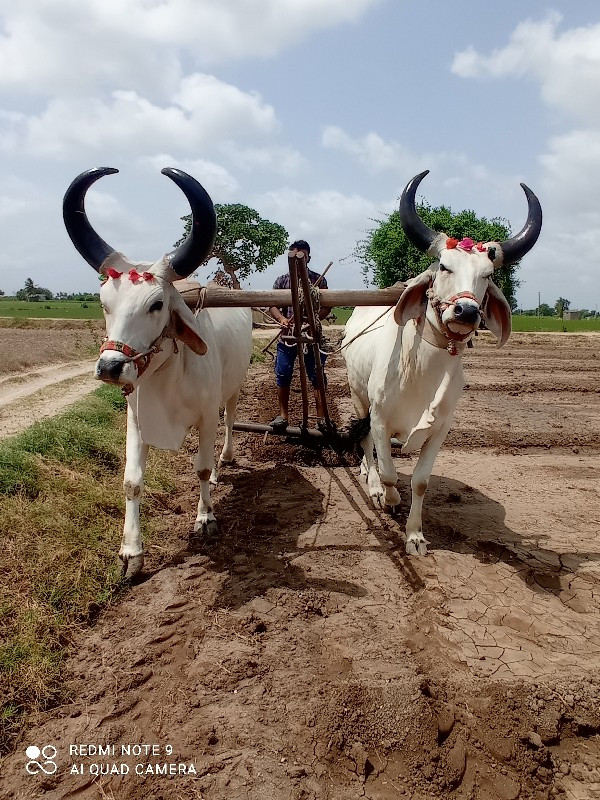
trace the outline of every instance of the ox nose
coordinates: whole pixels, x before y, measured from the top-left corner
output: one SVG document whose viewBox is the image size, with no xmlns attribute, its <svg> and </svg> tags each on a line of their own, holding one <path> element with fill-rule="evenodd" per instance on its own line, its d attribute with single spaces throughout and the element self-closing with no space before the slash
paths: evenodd
<svg viewBox="0 0 600 800">
<path fill-rule="evenodd" d="M 454 319 L 462 323 L 469 324 L 474 324 L 477 320 L 479 316 L 479 307 L 470 303 L 456 303 L 454 307 Z"/>
<path fill-rule="evenodd" d="M 97 379 L 110 382 L 118 382 L 124 365 L 124 361 L 117 359 L 101 359 L 96 366 L 95 375 Z"/>
</svg>

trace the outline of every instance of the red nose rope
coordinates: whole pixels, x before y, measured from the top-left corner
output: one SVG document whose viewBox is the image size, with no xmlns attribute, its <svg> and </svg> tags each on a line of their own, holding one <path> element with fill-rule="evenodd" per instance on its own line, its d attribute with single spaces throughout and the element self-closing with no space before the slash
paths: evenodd
<svg viewBox="0 0 600 800">
<path fill-rule="evenodd" d="M 470 292 L 461 292 L 454 295 L 446 300 L 441 300 L 434 295 L 434 285 L 432 282 L 427 291 L 427 296 L 431 305 L 435 311 L 438 323 L 443 334 L 449 341 L 446 348 L 451 356 L 455 356 L 460 353 L 456 343 L 462 343 L 467 342 L 467 346 L 472 346 L 471 341 L 472 331 L 465 334 L 453 333 L 442 320 L 442 315 L 447 308 L 456 305 L 459 300 L 464 299 L 468 299 L 474 301 L 477 305 L 478 312 L 481 318 L 482 314 L 478 299 Z"/>
<path fill-rule="evenodd" d="M 178 353 L 177 343 L 174 336 L 169 333 L 167 326 L 147 351 L 142 352 L 138 352 L 133 348 L 125 343 L 113 340 L 106 339 L 101 346 L 100 350 L 100 354 L 107 350 L 111 350 L 119 352 L 128 357 L 123 361 L 128 361 L 133 363 L 136 369 L 138 379 L 141 377 L 149 365 L 153 356 L 161 351 L 160 345 L 165 338 L 169 338 L 173 339 L 174 354 Z M 135 388 L 130 384 L 125 384 L 121 390 L 124 396 L 128 396 Z"/>
</svg>

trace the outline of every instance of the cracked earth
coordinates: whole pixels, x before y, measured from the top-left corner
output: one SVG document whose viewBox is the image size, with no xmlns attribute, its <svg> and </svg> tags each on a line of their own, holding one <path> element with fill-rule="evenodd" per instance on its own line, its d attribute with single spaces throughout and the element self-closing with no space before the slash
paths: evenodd
<svg viewBox="0 0 600 800">
<path fill-rule="evenodd" d="M 600 791 L 600 336 L 517 334 L 498 352 L 485 334 L 464 358 L 468 383 L 449 437 L 437 460 L 425 503 L 424 522 L 431 555 L 406 558 L 402 541 L 413 458 L 396 458 L 403 506 L 394 519 L 372 509 L 354 457 L 314 453 L 269 437 L 237 434 L 237 465 L 223 471 L 214 498 L 222 532 L 213 540 L 197 540 L 191 535 L 198 492 L 190 464 L 193 438 L 179 456 L 181 481 L 177 496 L 163 500 L 163 537 L 149 546 L 145 577 L 77 639 L 68 665 L 71 701 L 36 718 L 3 768 L 3 795 L 12 798 L 74 798 L 250 800 L 372 800 L 454 798 L 465 800 L 539 799 L 594 800 Z M 271 366 L 254 365 L 240 405 L 239 419 L 265 422 L 275 415 Z M 137 743 L 159 744 L 160 755 L 142 758 L 69 755 L 69 745 Z M 351 416 L 341 361 L 332 355 L 328 367 L 332 415 L 343 426 Z M 53 776 L 26 775 L 24 748 L 48 743 L 57 747 L 57 771 Z M 90 764 L 127 764 L 129 774 L 90 775 Z M 155 771 L 165 761 L 187 768 L 170 778 Z M 71 774 L 73 764 L 82 765 L 83 774 Z"/>
</svg>

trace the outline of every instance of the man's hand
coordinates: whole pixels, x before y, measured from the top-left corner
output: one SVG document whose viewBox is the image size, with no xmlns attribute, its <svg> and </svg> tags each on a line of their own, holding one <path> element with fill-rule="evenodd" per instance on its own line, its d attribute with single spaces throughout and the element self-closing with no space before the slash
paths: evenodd
<svg viewBox="0 0 600 800">
<path fill-rule="evenodd" d="M 291 326 L 292 322 L 292 320 L 282 315 L 281 319 L 278 320 L 279 324 L 282 329 L 287 329 Z"/>
</svg>

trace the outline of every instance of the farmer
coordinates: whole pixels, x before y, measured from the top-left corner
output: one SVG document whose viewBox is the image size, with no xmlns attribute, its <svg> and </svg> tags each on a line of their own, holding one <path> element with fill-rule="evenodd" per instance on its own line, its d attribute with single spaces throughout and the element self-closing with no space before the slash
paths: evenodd
<svg viewBox="0 0 600 800">
<path fill-rule="evenodd" d="M 275 431 L 284 431 L 288 423 L 290 389 L 297 352 L 297 344 L 283 341 L 281 337 L 277 344 L 277 353 L 274 367 L 279 407 L 279 414 L 271 423 Z M 313 349 L 309 347 L 304 355 L 305 364 L 307 375 L 314 389 L 317 418 L 317 425 L 321 428 L 325 426 L 324 413 L 320 396 L 317 390 L 317 382 Z M 294 321 L 292 307 L 271 307 L 268 312 L 281 326 L 280 336 L 293 334 Z M 310 246 L 305 240 L 297 240 L 290 245 L 289 256 L 303 252 L 307 265 L 310 260 Z M 273 289 L 291 289 L 291 280 L 289 271 L 275 279 Z M 307 267 L 309 282 L 314 285 L 318 282 L 319 288 L 326 289 L 327 285 L 325 278 L 319 279 L 319 275 Z M 319 320 L 326 318 L 331 309 L 324 307 L 319 307 Z M 326 353 L 320 350 L 321 365 L 325 365 Z"/>
</svg>

